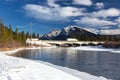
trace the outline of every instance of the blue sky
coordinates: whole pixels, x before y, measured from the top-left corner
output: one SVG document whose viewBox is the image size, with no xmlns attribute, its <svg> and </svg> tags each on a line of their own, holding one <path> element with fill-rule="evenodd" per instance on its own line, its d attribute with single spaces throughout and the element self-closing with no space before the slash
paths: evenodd
<svg viewBox="0 0 120 80">
<path fill-rule="evenodd" d="M 0 0 L 0 17 L 4 22 L 7 25 L 12 24 L 14 30 L 17 26 L 21 32 L 21 30 L 29 31 L 29 26 L 32 21 L 33 31 L 41 34 L 47 33 L 53 29 L 61 29 L 64 27 L 71 25 L 76 25 L 85 28 L 89 29 L 102 30 L 115 30 L 119 31 L 120 29 L 120 0 Z"/>
</svg>

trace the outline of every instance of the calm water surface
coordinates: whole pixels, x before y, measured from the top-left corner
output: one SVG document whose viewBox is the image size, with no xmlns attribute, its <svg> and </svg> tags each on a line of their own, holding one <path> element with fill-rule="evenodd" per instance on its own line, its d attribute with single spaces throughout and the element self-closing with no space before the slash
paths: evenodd
<svg viewBox="0 0 120 80">
<path fill-rule="evenodd" d="M 83 71 L 91 74 L 97 76 L 103 76 L 109 79 L 116 80 L 120 80 L 120 55 L 119 53 L 115 53 L 102 51 L 86 51 L 76 50 L 72 50 L 68 48 L 41 48 L 43 49 L 35 50 L 25 50 L 21 51 L 16 54 L 14 54 L 14 56 L 21 57 L 34 60 L 39 60 L 51 63 L 57 65 L 67 67 L 81 71 Z"/>
</svg>

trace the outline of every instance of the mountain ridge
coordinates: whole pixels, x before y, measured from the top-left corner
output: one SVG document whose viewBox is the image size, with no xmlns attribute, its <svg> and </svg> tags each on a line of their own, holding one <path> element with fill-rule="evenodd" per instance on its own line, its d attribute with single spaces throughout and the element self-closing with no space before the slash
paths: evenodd
<svg viewBox="0 0 120 80">
<path fill-rule="evenodd" d="M 75 26 L 70 26 L 64 27 L 61 31 L 57 30 L 53 30 L 47 34 L 43 35 L 41 38 L 41 39 L 48 40 L 66 40 L 68 38 L 76 38 L 83 35 L 86 36 L 97 36 L 97 35 L 82 28 L 78 26 L 73 25 Z"/>
<path fill-rule="evenodd" d="M 69 26 L 62 28 L 64 29 L 58 30 L 53 30 L 51 31 L 47 34 L 44 35 L 39 39 L 44 40 L 67 40 L 67 38 L 75 38 L 81 41 L 108 41 L 106 40 L 115 41 L 119 41 L 120 39 L 119 29 L 113 32 L 116 32 L 119 34 L 115 34 L 111 33 L 114 31 L 113 30 L 107 31 L 108 30 L 104 31 L 104 29 L 103 32 L 99 32 L 102 31 L 102 30 L 95 31 L 97 30 L 95 29 L 91 29 L 91 31 L 88 27 L 87 29 L 85 28 L 81 28 L 83 27 L 72 25 L 74 26 Z M 107 34 L 104 34 L 105 33 Z"/>
</svg>

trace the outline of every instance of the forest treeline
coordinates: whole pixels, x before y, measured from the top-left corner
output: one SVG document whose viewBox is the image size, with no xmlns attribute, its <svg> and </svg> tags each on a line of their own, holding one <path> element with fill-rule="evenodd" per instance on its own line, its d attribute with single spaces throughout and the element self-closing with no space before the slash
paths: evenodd
<svg viewBox="0 0 120 80">
<path fill-rule="evenodd" d="M 0 48 L 5 48 L 3 47 L 11 48 L 15 47 L 26 46 L 26 39 L 30 37 L 30 36 L 29 32 L 26 32 L 22 31 L 20 33 L 18 28 L 16 28 L 15 31 L 13 31 L 12 26 L 12 25 L 7 26 L 2 22 L 4 21 L 0 20 Z M 39 37 L 39 34 L 36 35 L 33 31 L 32 36 L 34 38 Z"/>
<path fill-rule="evenodd" d="M 78 39 L 80 41 L 118 41 L 116 42 L 120 41 L 120 35 L 99 35 L 91 36 L 85 35 L 84 36 L 82 35 L 77 36 L 79 35 L 73 35 L 72 33 L 71 37 L 74 38 Z"/>
</svg>

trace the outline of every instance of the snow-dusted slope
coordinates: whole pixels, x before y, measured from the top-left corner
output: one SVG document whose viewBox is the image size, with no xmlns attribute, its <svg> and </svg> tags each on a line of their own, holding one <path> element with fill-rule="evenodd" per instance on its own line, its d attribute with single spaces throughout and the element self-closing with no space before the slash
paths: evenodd
<svg viewBox="0 0 120 80">
<path fill-rule="evenodd" d="M 52 39 L 58 35 L 59 35 L 60 31 L 58 30 L 53 30 L 47 34 L 43 35 L 41 38 L 41 39 L 50 40 Z"/>
<path fill-rule="evenodd" d="M 92 28 L 83 28 L 86 30 L 95 34 L 100 34 L 100 30 L 99 30 Z"/>
<path fill-rule="evenodd" d="M 68 34 L 72 31 L 75 31 L 75 28 L 73 27 L 81 28 L 77 26 L 68 26 L 64 28 L 61 30 L 60 36 L 61 35 L 70 35 Z"/>
<path fill-rule="evenodd" d="M 74 26 L 68 26 L 62 29 L 60 35 L 69 35 L 73 32 L 78 32 L 82 34 L 94 34 L 91 32 L 87 31 L 79 26 L 72 25 Z"/>
<path fill-rule="evenodd" d="M 52 67 L 48 65 L 44 64 L 44 62 L 37 62 L 24 59 L 12 57 L 11 56 L 7 56 L 3 54 L 2 53 L 4 52 L 0 52 L 0 80 L 108 80 L 102 77 L 99 77 L 93 76 L 89 74 L 84 72 L 80 72 L 70 69 L 65 69 L 62 67 L 58 69 L 57 67 L 59 66 L 54 67 L 54 64 Z M 75 74 L 79 77 L 74 76 L 70 74 L 69 73 L 77 73 Z M 64 70 L 67 70 L 65 73 Z M 70 72 L 68 73 L 67 73 L 68 71 Z M 60 70 L 61 69 L 63 70 Z"/>
</svg>

